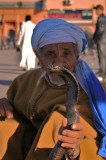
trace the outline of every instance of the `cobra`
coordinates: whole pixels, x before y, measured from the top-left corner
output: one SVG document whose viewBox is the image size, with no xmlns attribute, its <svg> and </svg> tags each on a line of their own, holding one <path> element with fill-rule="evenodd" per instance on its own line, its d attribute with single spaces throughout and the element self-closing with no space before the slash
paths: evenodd
<svg viewBox="0 0 106 160">
<path fill-rule="evenodd" d="M 76 106 L 78 100 L 79 94 L 79 86 L 77 81 L 74 75 L 65 67 L 54 65 L 48 65 L 47 68 L 48 71 L 53 72 L 54 72 L 60 75 L 60 77 L 64 80 L 67 87 L 67 91 L 66 104 L 66 117 L 68 120 L 68 122 L 67 129 L 71 129 L 71 125 L 74 123 L 78 123 L 79 121 L 79 113 Z M 66 151 L 65 148 L 61 147 L 61 141 L 58 141 L 52 150 L 48 158 L 48 160 L 61 160 Z"/>
</svg>

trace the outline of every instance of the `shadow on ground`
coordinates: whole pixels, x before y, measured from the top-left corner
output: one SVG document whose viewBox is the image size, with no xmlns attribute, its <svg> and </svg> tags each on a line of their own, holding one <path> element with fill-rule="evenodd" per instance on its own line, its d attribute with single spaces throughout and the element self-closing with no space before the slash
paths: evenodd
<svg viewBox="0 0 106 160">
<path fill-rule="evenodd" d="M 12 80 L 0 80 L 0 85 L 5 85 L 9 86 L 11 84 Z"/>
</svg>

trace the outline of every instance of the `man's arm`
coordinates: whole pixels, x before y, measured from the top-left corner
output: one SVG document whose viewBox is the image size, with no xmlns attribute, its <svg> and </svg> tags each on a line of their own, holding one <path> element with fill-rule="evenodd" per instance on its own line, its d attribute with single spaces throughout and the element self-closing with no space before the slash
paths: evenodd
<svg viewBox="0 0 106 160">
<path fill-rule="evenodd" d="M 24 23 L 26 22 L 23 22 L 20 29 L 18 36 L 17 44 L 16 42 L 17 47 L 19 47 L 23 39 L 25 31 L 25 28 Z"/>
</svg>

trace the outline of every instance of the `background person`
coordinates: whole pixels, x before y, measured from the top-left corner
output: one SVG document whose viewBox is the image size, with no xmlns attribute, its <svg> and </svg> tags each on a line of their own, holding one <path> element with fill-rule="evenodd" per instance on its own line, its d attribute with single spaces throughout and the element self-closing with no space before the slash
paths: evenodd
<svg viewBox="0 0 106 160">
<path fill-rule="evenodd" d="M 22 23 L 21 28 L 19 34 L 19 36 L 17 42 L 17 46 L 18 48 L 21 44 L 22 41 L 22 58 L 19 65 L 25 69 L 29 70 L 36 67 L 34 66 L 37 66 L 37 58 L 33 51 L 31 44 L 31 38 L 35 24 L 31 22 L 31 18 L 28 14 L 26 17 L 26 21 Z"/>
<path fill-rule="evenodd" d="M 104 14 L 104 7 L 102 5 L 98 5 L 94 7 L 96 13 L 98 17 L 96 25 L 95 33 L 94 34 L 93 39 L 95 42 L 97 46 L 98 60 L 100 68 L 98 74 L 99 72 L 99 76 L 103 76 L 105 74 L 106 76 L 106 16 Z"/>
</svg>

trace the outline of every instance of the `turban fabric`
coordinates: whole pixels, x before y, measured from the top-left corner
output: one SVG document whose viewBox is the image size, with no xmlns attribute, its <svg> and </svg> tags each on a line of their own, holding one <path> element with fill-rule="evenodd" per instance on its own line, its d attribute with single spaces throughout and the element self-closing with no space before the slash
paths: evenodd
<svg viewBox="0 0 106 160">
<path fill-rule="evenodd" d="M 32 46 L 34 51 L 38 51 L 38 49 L 48 44 L 64 42 L 72 42 L 76 44 L 77 46 L 78 53 L 80 56 L 80 53 L 84 51 L 87 41 L 84 33 L 82 29 L 75 25 L 65 21 L 61 19 L 53 18 L 51 19 L 47 19 L 42 21 L 37 24 L 33 31 L 32 38 L 31 43 L 32 41 Z"/>
</svg>

